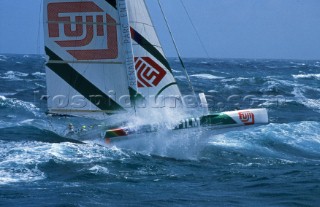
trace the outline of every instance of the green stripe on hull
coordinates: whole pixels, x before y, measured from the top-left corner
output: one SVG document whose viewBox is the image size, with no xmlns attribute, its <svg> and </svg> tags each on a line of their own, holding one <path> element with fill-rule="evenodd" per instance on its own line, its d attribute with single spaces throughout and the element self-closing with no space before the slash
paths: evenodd
<svg viewBox="0 0 320 207">
<path fill-rule="evenodd" d="M 215 114 L 211 115 L 203 116 L 199 118 L 192 118 L 183 120 L 179 125 L 174 128 L 176 129 L 183 129 L 199 127 L 214 126 L 231 125 L 236 124 L 238 123 L 229 116 L 225 114 L 221 113 L 222 114 Z"/>
<path fill-rule="evenodd" d="M 202 126 L 219 125 L 225 125 L 236 124 L 238 123 L 229 116 L 225 114 L 221 113 L 222 114 L 217 114 L 204 116 L 200 118 L 200 125 Z"/>
</svg>

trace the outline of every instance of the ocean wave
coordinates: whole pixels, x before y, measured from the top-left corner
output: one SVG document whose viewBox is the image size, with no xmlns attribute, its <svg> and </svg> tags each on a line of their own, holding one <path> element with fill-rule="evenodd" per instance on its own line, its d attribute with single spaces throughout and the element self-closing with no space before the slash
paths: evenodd
<svg viewBox="0 0 320 207">
<path fill-rule="evenodd" d="M 87 166 L 91 163 L 107 163 L 114 160 L 123 160 L 131 157 L 129 155 L 115 147 L 111 148 L 100 146 L 102 145 L 90 144 L 56 143 L 52 144 L 32 141 L 22 142 L 9 142 L 0 140 L 1 147 L 0 152 L 1 159 L 0 162 L 0 185 L 25 182 L 33 182 L 45 179 L 52 169 L 47 169 L 45 166 L 51 162 L 61 164 L 65 163 L 84 164 Z M 108 174 L 109 170 L 101 165 L 93 164 L 93 166 L 89 168 L 85 167 L 81 169 L 94 174 Z"/>
<path fill-rule="evenodd" d="M 295 97 L 297 102 L 304 105 L 305 106 L 320 113 L 320 100 L 318 99 L 313 99 L 307 98 L 304 96 L 304 92 L 305 92 L 303 87 L 295 87 L 292 93 Z"/>
<path fill-rule="evenodd" d="M 27 112 L 29 112 L 33 114 L 35 116 L 41 116 L 40 111 L 41 110 L 32 103 L 20 100 L 13 98 L 7 98 L 4 96 L 0 96 L 0 108 L 4 108 L 17 109 L 21 109 Z"/>
<path fill-rule="evenodd" d="M 101 174 L 109 174 L 110 172 L 108 169 L 108 168 L 98 165 L 96 165 L 92 167 L 89 169 L 90 172 L 96 175 Z"/>
<path fill-rule="evenodd" d="M 4 55 L 0 55 L 0 61 L 2 62 L 6 62 L 8 58 L 8 57 Z"/>
<path fill-rule="evenodd" d="M 0 152 L 1 157 L 0 166 L 0 184 L 7 184 L 19 182 L 32 182 L 40 180 L 45 179 L 45 174 L 38 169 L 38 164 L 42 163 L 47 161 L 47 156 L 43 153 L 49 146 L 45 145 L 32 142 L 28 143 L 24 142 L 19 143 L 13 142 L 5 142 L 0 140 L 1 147 Z"/>
<path fill-rule="evenodd" d="M 1 79 L 6 79 L 18 81 L 22 80 L 21 77 L 27 77 L 29 74 L 16 71 L 7 71 L 7 72 L 2 75 L 4 76 L 0 76 Z"/>
<path fill-rule="evenodd" d="M 320 148 L 320 122 L 311 122 L 305 121 L 301 122 L 284 124 L 271 124 L 259 127 L 251 128 L 241 131 L 232 131 L 210 137 L 208 144 L 218 148 L 217 150 L 227 151 L 232 154 L 237 153 L 243 154 L 252 160 L 256 160 L 259 159 L 264 164 L 271 164 L 269 159 L 276 161 L 280 159 L 288 160 L 292 162 L 303 161 L 306 159 L 310 159 L 320 161 L 320 153 L 318 149 Z"/>
</svg>

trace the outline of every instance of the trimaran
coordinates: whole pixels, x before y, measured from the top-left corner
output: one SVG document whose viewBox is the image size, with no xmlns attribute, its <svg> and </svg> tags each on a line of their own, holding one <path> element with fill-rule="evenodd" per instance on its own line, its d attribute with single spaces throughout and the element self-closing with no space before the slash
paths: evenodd
<svg viewBox="0 0 320 207">
<path fill-rule="evenodd" d="M 186 109 L 187 99 L 181 93 L 160 43 L 144 0 L 44 0 L 44 11 L 45 51 L 48 58 L 46 65 L 47 96 L 48 114 L 63 116 L 88 117 L 99 120 L 107 119 L 117 114 L 126 113 L 128 117 L 134 115 L 147 118 L 149 111 L 160 111 L 170 107 L 171 114 L 176 112 L 172 108 Z M 171 130 L 199 127 L 210 127 L 214 129 L 238 126 L 244 126 L 269 123 L 266 109 L 253 109 L 215 113 L 211 114 L 206 110 L 207 104 L 204 93 L 195 99 L 200 103 L 198 109 L 202 112 L 186 115 L 184 119 L 170 126 Z M 133 127 L 124 125 L 110 129 L 103 127 L 94 130 L 99 132 L 107 141 L 136 133 L 156 132 L 160 125 L 148 124 Z"/>
</svg>

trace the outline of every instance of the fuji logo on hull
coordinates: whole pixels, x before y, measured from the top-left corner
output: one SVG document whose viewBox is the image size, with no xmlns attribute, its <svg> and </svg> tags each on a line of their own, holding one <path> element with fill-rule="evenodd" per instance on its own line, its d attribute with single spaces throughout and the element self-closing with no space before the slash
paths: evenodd
<svg viewBox="0 0 320 207">
<path fill-rule="evenodd" d="M 241 112 L 237 113 L 239 114 L 239 119 L 246 125 L 251 125 L 255 124 L 255 118 L 254 113 L 253 113 L 249 111 L 244 111 L 246 112 Z"/>
</svg>

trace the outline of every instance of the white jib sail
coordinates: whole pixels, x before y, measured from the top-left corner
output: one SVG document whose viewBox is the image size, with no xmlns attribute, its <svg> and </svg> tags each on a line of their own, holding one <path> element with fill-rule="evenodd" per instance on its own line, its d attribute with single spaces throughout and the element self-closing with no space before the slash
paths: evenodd
<svg viewBox="0 0 320 207">
<path fill-rule="evenodd" d="M 166 100 L 170 99 L 171 99 L 169 106 L 181 104 L 181 94 L 173 75 L 169 64 L 165 56 L 154 27 L 144 0 L 127 0 L 131 29 L 132 44 L 134 56 L 137 80 L 138 91 L 148 100 L 153 102 L 156 101 L 156 106 L 167 106 Z M 160 100 L 165 100 L 164 102 Z"/>
</svg>

